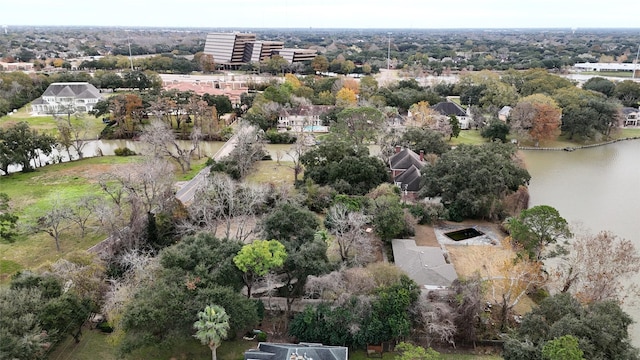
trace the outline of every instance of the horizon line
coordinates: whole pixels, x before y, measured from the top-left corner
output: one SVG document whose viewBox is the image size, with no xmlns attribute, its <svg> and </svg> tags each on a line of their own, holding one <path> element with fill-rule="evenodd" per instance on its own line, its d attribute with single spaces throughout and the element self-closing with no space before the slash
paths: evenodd
<svg viewBox="0 0 640 360">
<path fill-rule="evenodd" d="M 123 28 L 146 29 L 249 29 L 289 30 L 406 30 L 504 30 L 567 30 L 571 31 L 586 30 L 640 30 L 640 27 L 578 27 L 574 26 L 564 27 L 555 26 L 525 27 L 454 27 L 424 28 L 410 27 L 406 28 L 392 27 L 304 27 L 266 27 L 244 26 L 195 26 L 173 25 L 64 25 L 42 24 L 36 25 L 14 24 L 2 24 L 2 27 L 9 27 L 26 28 L 31 27 L 86 28 Z"/>
</svg>

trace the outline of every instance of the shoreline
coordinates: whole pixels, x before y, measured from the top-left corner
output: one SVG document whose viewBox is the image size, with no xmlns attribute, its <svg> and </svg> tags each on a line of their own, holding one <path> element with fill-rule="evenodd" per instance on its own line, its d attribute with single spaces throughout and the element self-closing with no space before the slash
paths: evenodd
<svg viewBox="0 0 640 360">
<path fill-rule="evenodd" d="M 616 139 L 600 143 L 578 146 L 556 147 L 537 147 L 517 146 L 518 150 L 532 150 L 553 151 L 571 151 L 589 148 L 603 146 L 611 144 L 622 141 L 635 140 L 640 139 L 640 136 L 635 136 L 633 137 L 628 137 Z"/>
</svg>

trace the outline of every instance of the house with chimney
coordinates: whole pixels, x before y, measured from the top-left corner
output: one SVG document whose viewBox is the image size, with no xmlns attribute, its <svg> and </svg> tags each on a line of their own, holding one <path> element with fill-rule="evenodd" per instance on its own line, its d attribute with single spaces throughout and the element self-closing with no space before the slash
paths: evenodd
<svg viewBox="0 0 640 360">
<path fill-rule="evenodd" d="M 389 165 L 394 184 L 400 188 L 404 199 L 415 199 L 420 188 L 421 174 L 421 170 L 426 164 L 424 157 L 424 152 L 422 149 L 419 154 L 407 148 L 403 148 L 400 146 L 395 146 L 395 152 L 389 159 Z"/>
</svg>

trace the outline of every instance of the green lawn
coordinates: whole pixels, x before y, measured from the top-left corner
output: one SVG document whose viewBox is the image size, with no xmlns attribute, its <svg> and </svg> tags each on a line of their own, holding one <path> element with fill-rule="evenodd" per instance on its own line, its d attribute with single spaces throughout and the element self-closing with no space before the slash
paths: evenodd
<svg viewBox="0 0 640 360">
<path fill-rule="evenodd" d="M 15 114 L 0 117 L 0 128 L 6 128 L 23 121 L 28 123 L 31 128 L 44 133 L 56 136 L 58 132 L 56 122 L 52 115 L 45 115 L 31 116 L 28 110 L 29 106 L 28 105 L 18 110 Z M 85 137 L 87 139 L 96 139 L 104 127 L 105 126 L 100 119 L 88 114 L 83 114 L 79 116 L 72 115 L 71 120 L 72 124 L 77 125 L 81 123 L 85 124 L 87 127 Z M 61 116 L 66 120 L 66 116 Z"/>
<path fill-rule="evenodd" d="M 454 146 L 461 144 L 465 144 L 478 145 L 482 144 L 487 143 L 487 139 L 484 138 L 480 135 L 481 131 L 477 130 L 473 130 L 461 130 L 457 138 L 452 138 L 448 143 Z"/>
<path fill-rule="evenodd" d="M 288 184 L 293 185 L 294 181 L 294 172 L 292 168 L 293 164 L 292 162 L 281 161 L 279 165 L 275 160 L 270 161 L 258 161 L 254 170 L 247 177 L 248 182 L 271 184 Z M 302 172 L 299 177 L 300 181 L 303 176 Z"/>
<path fill-rule="evenodd" d="M 19 217 L 19 227 L 21 231 L 13 243 L 0 242 L 0 282 L 6 282 L 15 271 L 25 268 L 35 268 L 47 262 L 53 262 L 70 252 L 77 250 L 85 250 L 105 238 L 105 233 L 100 230 L 90 231 L 85 238 L 81 237 L 78 229 L 71 229 L 64 232 L 61 241 L 61 253 L 56 250 L 54 240 L 48 235 L 42 232 L 34 233 L 28 231 L 29 225 L 35 223 L 38 216 L 48 209 L 52 200 L 70 201 L 91 193 L 103 194 L 96 182 L 99 175 L 119 165 L 139 161 L 140 157 L 96 157 L 82 160 L 43 167 L 29 173 L 17 173 L 7 176 L 0 176 L 0 189 L 9 195 L 12 209 Z"/>
</svg>

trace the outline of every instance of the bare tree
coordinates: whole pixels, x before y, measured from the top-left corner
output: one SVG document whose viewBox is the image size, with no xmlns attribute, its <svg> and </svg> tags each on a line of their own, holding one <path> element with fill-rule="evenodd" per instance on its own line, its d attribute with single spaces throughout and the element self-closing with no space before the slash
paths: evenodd
<svg viewBox="0 0 640 360">
<path fill-rule="evenodd" d="M 117 236 L 127 246 L 138 247 L 140 238 L 144 231 L 149 217 L 154 213 L 167 212 L 172 210 L 176 201 L 173 186 L 173 168 L 169 162 L 163 159 L 146 158 L 144 162 L 132 165 L 117 172 L 105 175 L 100 181 L 100 186 L 114 201 L 115 207 L 98 209 L 103 225 L 110 225 L 112 234 Z"/>
<path fill-rule="evenodd" d="M 61 251 L 60 244 L 60 237 L 63 231 L 67 230 L 72 226 L 72 222 L 70 220 L 71 214 L 71 210 L 69 206 L 65 204 L 63 204 L 59 198 L 55 198 L 52 202 L 51 206 L 45 214 L 37 219 L 36 227 L 36 231 L 40 231 L 45 232 L 51 236 L 55 241 L 57 251 Z"/>
<path fill-rule="evenodd" d="M 476 263 L 481 269 L 481 277 L 487 289 L 487 300 L 500 309 L 499 318 L 501 330 L 506 330 L 508 316 L 512 310 L 523 298 L 530 291 L 544 285 L 546 280 L 542 273 L 541 263 L 527 259 L 518 259 L 512 251 L 508 250 L 513 246 L 510 241 L 504 240 L 502 247 L 476 246 L 477 250 L 467 260 Z"/>
<path fill-rule="evenodd" d="M 611 232 L 604 231 L 595 235 L 588 233 L 584 233 L 577 235 L 570 245 L 568 255 L 564 256 L 560 262 L 552 262 L 548 268 L 551 286 L 560 292 L 569 292 L 581 301 L 586 304 L 608 300 L 613 300 L 621 303 L 630 298 L 636 298 L 640 293 L 636 285 L 630 281 L 640 270 L 640 257 L 637 250 L 631 241 L 619 238 Z"/>
<path fill-rule="evenodd" d="M 121 279 L 111 279 L 109 288 L 104 297 L 104 302 L 102 307 L 102 311 L 110 321 L 116 321 L 122 318 L 120 315 L 126 305 L 132 298 L 140 287 L 147 282 L 153 281 L 160 267 L 159 257 L 153 257 L 148 253 L 133 251 L 126 251 L 118 257 L 118 261 L 123 268 L 129 269 Z"/>
<path fill-rule="evenodd" d="M 150 102 L 150 107 L 149 109 L 155 118 L 162 121 L 166 123 L 170 126 L 172 125 L 172 119 L 171 117 L 177 106 L 177 104 L 172 99 L 164 98 L 159 98 L 156 100 Z"/>
<path fill-rule="evenodd" d="M 460 278 L 455 280 L 450 288 L 454 292 L 451 296 L 450 303 L 454 304 L 455 314 L 456 312 L 455 323 L 458 329 L 457 334 L 460 339 L 464 342 L 476 344 L 478 326 L 481 321 L 481 315 L 483 312 L 484 303 L 483 290 L 483 283 L 479 273 L 475 273 L 474 275 L 465 279 Z"/>
<path fill-rule="evenodd" d="M 219 224 L 225 225 L 225 238 L 233 238 L 244 241 L 253 233 L 254 229 L 251 225 L 255 223 L 255 216 L 261 211 L 266 199 L 268 192 L 264 186 L 244 183 L 238 183 L 225 174 L 217 173 L 206 178 L 198 190 L 193 203 L 189 208 L 191 218 L 196 221 L 198 226 L 206 228 L 215 232 Z M 236 226 L 235 234 L 230 233 L 234 222 Z"/>
<path fill-rule="evenodd" d="M 355 267 L 349 268 L 343 266 L 341 269 L 319 276 L 309 276 L 305 285 L 305 292 L 307 297 L 318 297 L 324 300 L 330 300 L 340 302 L 346 301 L 353 296 L 367 295 L 372 294 L 378 286 L 374 280 L 370 268 Z"/>
<path fill-rule="evenodd" d="M 86 252 L 77 251 L 73 253 L 65 259 L 60 259 L 52 264 L 47 266 L 47 270 L 63 280 L 64 284 L 68 284 L 68 289 L 83 298 L 88 298 L 92 300 L 97 304 L 101 302 L 106 289 L 105 284 L 105 267 L 103 262 L 97 255 Z"/>
<path fill-rule="evenodd" d="M 443 302 L 433 302 L 428 299 L 426 294 L 423 293 L 419 298 L 414 307 L 410 309 L 413 320 L 419 324 L 415 329 L 418 335 L 426 341 L 429 348 L 433 342 L 445 344 L 450 344 L 455 347 L 454 337 L 456 333 L 457 329 L 454 323 L 455 314 L 449 305 Z"/>
<path fill-rule="evenodd" d="M 301 131 L 297 136 L 296 142 L 292 145 L 290 149 L 286 151 L 286 155 L 290 158 L 293 164 L 289 166 L 294 172 L 294 184 L 298 183 L 298 179 L 303 170 L 303 167 L 301 161 L 301 157 L 308 151 L 309 147 L 307 138 Z"/>
<path fill-rule="evenodd" d="M 373 244 L 371 242 L 365 231 L 365 225 L 369 222 L 369 218 L 361 212 L 351 212 L 344 204 L 339 203 L 334 205 L 328 210 L 326 222 L 330 232 L 334 237 L 340 258 L 343 263 L 353 265 L 362 265 L 375 260 Z"/>
<path fill-rule="evenodd" d="M 244 178 L 252 168 L 255 162 L 261 159 L 264 155 L 264 147 L 263 143 L 259 137 L 256 129 L 243 123 L 237 130 L 235 135 L 236 145 L 228 157 L 237 164 L 240 178 Z"/>
<path fill-rule="evenodd" d="M 70 216 L 70 220 L 79 226 L 81 230 L 81 235 L 83 239 L 86 234 L 87 227 L 89 220 L 93 218 L 94 213 L 98 204 L 101 200 L 98 196 L 88 195 L 80 198 L 71 212 Z"/>
<path fill-rule="evenodd" d="M 383 126 L 380 131 L 376 143 L 380 148 L 380 152 L 378 156 L 386 165 L 388 163 L 389 159 L 395 152 L 395 145 L 400 144 L 402 136 L 406 128 L 397 126 L 392 126 L 387 122 L 386 126 Z"/>
<path fill-rule="evenodd" d="M 435 121 L 428 127 L 435 131 L 443 135 L 444 136 L 450 135 L 452 132 L 452 125 L 451 125 L 449 117 L 441 115 L 437 115 L 434 117 Z"/>
<path fill-rule="evenodd" d="M 271 271 L 264 276 L 260 279 L 258 287 L 264 289 L 264 293 L 266 293 L 268 297 L 267 309 L 272 309 L 271 300 L 273 295 L 276 294 L 278 288 L 283 285 L 279 278 L 275 272 Z"/>
<path fill-rule="evenodd" d="M 167 156 L 175 160 L 180 166 L 183 173 L 191 170 L 191 158 L 198 148 L 199 143 L 202 136 L 198 127 L 193 127 L 190 137 L 191 143 L 188 148 L 182 148 L 178 142 L 172 128 L 162 121 L 154 120 L 151 124 L 145 127 L 141 136 L 140 140 L 146 143 L 150 146 L 150 154 L 156 157 Z"/>
<path fill-rule="evenodd" d="M 536 112 L 534 106 L 531 102 L 519 102 L 511 111 L 509 117 L 512 131 L 524 138 L 529 139 L 530 137 L 529 131 L 534 126 L 534 120 L 536 116 Z"/>
</svg>

